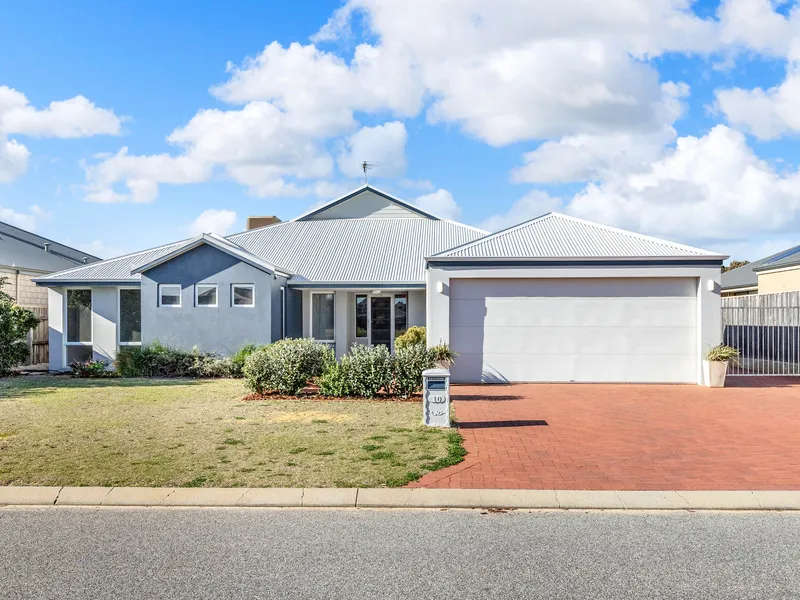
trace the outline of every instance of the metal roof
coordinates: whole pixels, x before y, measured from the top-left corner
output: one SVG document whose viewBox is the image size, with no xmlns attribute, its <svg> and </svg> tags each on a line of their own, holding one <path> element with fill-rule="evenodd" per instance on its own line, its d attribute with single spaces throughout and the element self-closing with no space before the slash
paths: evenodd
<svg viewBox="0 0 800 600">
<path fill-rule="evenodd" d="M 87 253 L 56 242 L 4 222 L 0 222 L 0 264 L 21 269 L 30 269 L 35 271 L 52 272 L 57 271 L 86 263 L 94 263 L 101 259 Z"/>
<path fill-rule="evenodd" d="M 425 256 L 486 236 L 484 231 L 447 220 L 408 218 L 372 219 L 341 219 L 298 221 L 290 221 L 235 235 L 227 238 L 249 251 L 281 265 L 296 274 L 289 282 L 294 284 L 357 283 L 368 285 L 382 283 L 425 283 Z"/>
<path fill-rule="evenodd" d="M 742 288 L 756 288 L 758 284 L 758 272 L 760 272 L 792 266 L 800 263 L 800 245 L 799 245 L 747 264 L 722 274 L 721 279 L 721 288 L 724 290 L 730 290 Z"/>
<path fill-rule="evenodd" d="M 435 260 L 450 259 L 613 259 L 684 258 L 724 259 L 722 255 L 701 249 L 670 242 L 556 213 L 549 213 L 477 240 L 430 257 Z"/>
<path fill-rule="evenodd" d="M 792 266 L 800 264 L 800 245 L 780 252 L 769 257 L 759 264 L 754 267 L 754 271 L 764 271 Z"/>
<path fill-rule="evenodd" d="M 300 285 L 349 284 L 422 284 L 425 280 L 425 256 L 483 237 L 487 232 L 451 221 L 413 218 L 393 218 L 389 219 L 338 219 L 283 222 L 219 239 L 229 241 L 230 245 L 271 264 L 280 272 L 294 273 L 291 283 Z M 86 266 L 68 270 L 36 279 L 43 284 L 51 283 L 140 282 L 140 275 L 132 272 L 177 252 L 184 251 L 197 239 L 193 238 Z"/>
</svg>

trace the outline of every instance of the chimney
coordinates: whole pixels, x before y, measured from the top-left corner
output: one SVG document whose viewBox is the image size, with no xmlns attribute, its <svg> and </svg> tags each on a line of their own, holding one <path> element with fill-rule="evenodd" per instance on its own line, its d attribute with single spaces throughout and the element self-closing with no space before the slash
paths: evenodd
<svg viewBox="0 0 800 600">
<path fill-rule="evenodd" d="M 267 226 L 281 222 L 279 218 L 275 216 L 251 216 L 247 218 L 246 229 L 247 231 L 254 229 Z"/>
</svg>

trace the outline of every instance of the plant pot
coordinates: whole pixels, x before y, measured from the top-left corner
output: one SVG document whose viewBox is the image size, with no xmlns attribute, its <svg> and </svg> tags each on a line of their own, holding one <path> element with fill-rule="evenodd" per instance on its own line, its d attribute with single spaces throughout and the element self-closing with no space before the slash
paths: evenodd
<svg viewBox="0 0 800 600">
<path fill-rule="evenodd" d="M 452 363 L 451 361 L 447 360 L 438 360 L 433 363 L 435 364 L 436 368 L 449 370 Z"/>
<path fill-rule="evenodd" d="M 728 366 L 728 362 L 714 361 L 703 361 L 705 385 L 708 387 L 716 388 L 720 388 L 724 387 Z"/>
</svg>

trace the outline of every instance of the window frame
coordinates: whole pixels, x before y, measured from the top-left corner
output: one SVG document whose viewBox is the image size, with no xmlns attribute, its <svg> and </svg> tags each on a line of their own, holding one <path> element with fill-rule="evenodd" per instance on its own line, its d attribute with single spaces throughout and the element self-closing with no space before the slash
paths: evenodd
<svg viewBox="0 0 800 600">
<path fill-rule="evenodd" d="M 91 287 L 70 287 L 65 289 L 64 298 L 64 333 L 63 337 L 65 346 L 93 346 L 93 333 L 94 335 L 93 319 L 94 313 L 93 308 L 94 304 L 93 291 Z M 78 342 L 72 342 L 68 341 L 69 335 L 69 300 L 68 296 L 70 291 L 81 291 L 87 289 L 90 293 L 90 341 L 86 342 L 76 341 Z"/>
<path fill-rule="evenodd" d="M 255 284 L 251 283 L 233 283 L 230 287 L 230 303 L 232 308 L 243 308 L 250 309 L 255 308 L 256 304 Z M 252 292 L 252 304 L 235 304 L 235 288 L 249 288 Z"/>
<path fill-rule="evenodd" d="M 310 313 L 310 318 L 309 322 L 310 326 L 310 333 L 312 338 L 321 343 L 331 344 L 335 344 L 336 330 L 336 295 L 335 291 L 316 291 L 311 292 Z M 333 299 L 332 316 L 332 324 L 333 338 L 325 340 L 314 338 L 314 296 L 318 295 L 325 296 L 331 295 Z"/>
<path fill-rule="evenodd" d="M 138 290 L 140 293 L 140 328 L 141 330 L 141 322 L 142 300 L 141 287 L 131 286 L 118 287 L 117 294 L 117 340 L 118 346 L 141 346 L 143 342 L 125 342 L 121 340 L 121 292 L 124 290 Z M 140 330 L 140 336 L 142 333 Z"/>
<path fill-rule="evenodd" d="M 219 288 L 218 284 L 214 283 L 196 283 L 194 286 L 195 294 L 194 303 L 195 307 L 200 308 L 219 308 Z M 200 288 L 202 287 L 209 288 L 213 288 L 215 292 L 215 300 L 214 304 L 199 304 Z"/>
<path fill-rule="evenodd" d="M 354 329 L 353 334 L 355 340 L 366 340 L 369 344 L 371 329 L 371 302 L 370 300 L 371 294 L 364 292 L 359 292 L 354 294 L 354 301 L 353 305 L 354 317 Z M 365 328 L 366 336 L 358 336 L 358 300 L 361 296 L 365 299 L 366 309 L 366 326 Z"/>
<path fill-rule="evenodd" d="M 181 284 L 170 284 L 158 283 L 158 308 L 182 308 L 182 292 L 183 288 Z M 178 304 L 163 304 L 163 298 L 162 289 L 166 287 L 178 287 L 179 289 L 178 297 L 179 301 Z"/>
<path fill-rule="evenodd" d="M 392 304 L 391 317 L 392 323 L 391 332 L 392 342 L 391 346 L 394 351 L 394 342 L 398 336 L 396 328 L 397 322 L 397 301 L 398 297 L 405 298 L 405 306 L 406 310 L 405 321 L 405 331 L 408 331 L 409 327 L 408 323 L 409 319 L 408 317 L 409 297 L 408 292 L 398 292 L 392 294 Z"/>
</svg>

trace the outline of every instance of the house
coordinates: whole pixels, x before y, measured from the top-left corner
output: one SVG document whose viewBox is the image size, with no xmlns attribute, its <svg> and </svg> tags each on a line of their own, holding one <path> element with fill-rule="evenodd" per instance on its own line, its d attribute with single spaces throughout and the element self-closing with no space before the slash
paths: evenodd
<svg viewBox="0 0 800 600">
<path fill-rule="evenodd" d="M 427 325 L 429 343 L 448 342 L 460 355 L 453 370 L 454 381 L 605 381 L 702 382 L 701 356 L 720 341 L 720 269 L 724 256 L 552 213 L 491 235 L 476 228 L 439 218 L 367 184 L 297 218 L 225 237 L 209 234 L 39 278 L 36 283 L 49 289 L 51 349 L 51 369 L 62 369 L 78 358 L 113 359 L 121 346 L 157 340 L 170 344 L 230 354 L 246 342 L 263 343 L 286 337 L 309 336 L 332 345 L 340 356 L 354 343 L 393 346 L 395 337 L 413 325 Z"/>
<path fill-rule="evenodd" d="M 101 259 L 81 251 L 53 241 L 7 223 L 0 221 L 0 278 L 8 278 L 3 291 L 9 294 L 21 305 L 27 307 L 48 307 L 48 294 L 46 289 L 37 286 L 33 281 L 37 277 L 81 265 L 97 262 Z"/>
<path fill-rule="evenodd" d="M 800 245 L 799 245 L 726 272 L 721 275 L 722 296 L 734 296 L 776 293 L 780 292 L 800 290 Z"/>
</svg>

